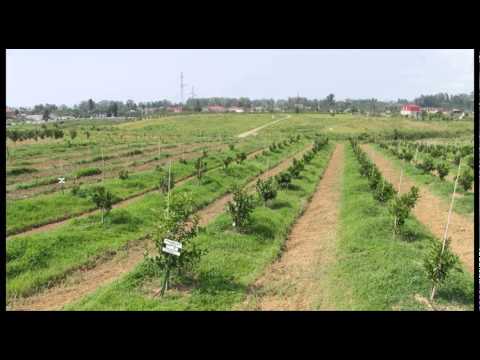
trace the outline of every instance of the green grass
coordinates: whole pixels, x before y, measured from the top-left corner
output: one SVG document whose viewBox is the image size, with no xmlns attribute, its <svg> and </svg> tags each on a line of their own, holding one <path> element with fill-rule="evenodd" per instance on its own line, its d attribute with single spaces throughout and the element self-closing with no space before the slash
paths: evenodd
<svg viewBox="0 0 480 360">
<path fill-rule="evenodd" d="M 144 263 L 139 264 L 133 271 L 115 282 L 100 289 L 76 303 L 65 307 L 70 310 L 230 310 L 245 299 L 248 288 L 270 263 L 278 257 L 291 227 L 313 193 L 321 175 L 325 168 L 332 151 L 332 146 L 330 145 L 318 154 L 309 166 L 307 165 L 301 179 L 294 180 L 295 189 L 279 192 L 278 196 L 269 207 L 259 206 L 253 212 L 251 224 L 245 233 L 236 233 L 231 226 L 231 218 L 224 212 L 206 227 L 205 231 L 193 240 L 208 252 L 202 258 L 196 273 L 196 280 L 187 284 L 188 292 L 170 291 L 163 298 L 153 298 L 146 289 L 159 286 L 160 279 L 152 277 Z"/>
<path fill-rule="evenodd" d="M 374 200 L 366 179 L 359 174 L 359 165 L 350 146 L 346 146 L 346 161 L 344 174 L 344 186 L 342 196 L 339 241 L 337 252 L 337 262 L 332 272 L 330 284 L 337 309 L 356 310 L 423 310 L 426 306 L 414 299 L 416 294 L 428 299 L 431 286 L 424 271 L 422 262 L 428 248 L 428 241 L 433 236 L 415 218 L 407 219 L 406 228 L 415 238 L 409 240 L 398 238 L 394 240 L 392 235 L 391 220 L 387 208 Z M 465 270 L 453 271 L 444 286 L 439 289 L 436 300 L 441 307 L 449 307 L 453 309 L 473 310 L 473 276 Z"/>
<path fill-rule="evenodd" d="M 11 235 L 39 226 L 71 217 L 96 208 L 91 199 L 78 197 L 66 190 L 64 194 L 58 192 L 36 196 L 31 198 L 7 201 L 7 235 Z M 106 179 L 102 184 L 120 200 L 128 198 L 156 188 L 160 177 L 159 173 L 154 170 L 132 173 L 127 180 L 121 180 L 117 178 Z M 194 174 L 194 162 L 190 160 L 185 164 L 174 162 L 172 170 L 177 181 Z M 209 170 L 222 165 L 224 158 L 228 156 L 234 157 L 234 152 L 227 150 L 217 153 L 212 152 L 206 159 Z M 246 143 L 237 151 L 251 151 L 256 149 L 256 142 Z M 302 147 L 304 142 L 287 147 L 287 152 L 292 152 Z M 90 189 L 98 184 L 82 185 L 85 190 Z"/>
<path fill-rule="evenodd" d="M 102 170 L 98 168 L 84 168 L 80 170 L 78 170 L 75 174 L 75 175 L 77 178 L 90 176 L 102 174 Z"/>
<path fill-rule="evenodd" d="M 412 163 L 405 163 L 377 145 L 370 145 L 378 152 L 391 161 L 394 167 L 400 171 L 402 164 L 404 169 L 405 174 L 409 176 L 414 181 L 420 184 L 426 185 L 431 192 L 444 200 L 448 207 L 450 203 L 452 194 L 453 193 L 454 183 L 447 180 L 442 181 L 439 177 L 429 173 L 424 173 L 423 170 L 416 168 Z M 469 191 L 465 192 L 460 186 L 457 186 L 457 193 L 462 194 L 462 196 L 455 199 L 453 210 L 458 213 L 461 214 L 473 215 L 474 209 L 474 193 Z"/>
<path fill-rule="evenodd" d="M 7 291 L 8 297 L 15 295 L 25 296 L 33 293 L 43 287 L 64 277 L 71 271 L 92 262 L 98 257 L 110 251 L 117 251 L 129 241 L 139 239 L 154 230 L 154 214 L 151 209 L 162 209 L 166 198 L 157 192 L 149 194 L 132 204 L 120 209 L 114 209 L 107 218 L 107 225 L 101 226 L 99 215 L 94 215 L 79 219 L 75 219 L 53 230 L 26 236 L 20 236 L 7 242 Z M 280 152 L 271 153 L 267 156 L 260 156 L 256 159 L 248 160 L 241 165 L 233 164 L 229 169 L 227 174 L 220 168 L 207 173 L 200 183 L 196 178 L 172 190 L 176 192 L 190 191 L 197 207 L 201 208 L 229 191 L 230 187 L 235 183 L 245 184 L 252 178 L 265 171 L 268 165 L 273 166 L 286 157 L 302 149 L 305 145 L 301 143 L 297 143 Z M 126 180 L 116 180 L 120 181 L 136 181 L 133 177 Z"/>
<path fill-rule="evenodd" d="M 15 168 L 7 169 L 6 174 L 8 176 L 15 176 L 24 174 L 28 174 L 38 172 L 38 170 L 34 168 L 25 167 L 21 167 L 19 168 Z"/>
</svg>

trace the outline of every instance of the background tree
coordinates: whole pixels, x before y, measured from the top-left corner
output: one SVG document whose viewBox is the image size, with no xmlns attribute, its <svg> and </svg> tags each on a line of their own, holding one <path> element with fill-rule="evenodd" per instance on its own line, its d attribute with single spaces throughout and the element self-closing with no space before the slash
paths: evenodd
<svg viewBox="0 0 480 360">
<path fill-rule="evenodd" d="M 42 119 L 45 121 L 48 121 L 50 116 L 50 109 L 46 108 L 43 111 Z"/>
</svg>

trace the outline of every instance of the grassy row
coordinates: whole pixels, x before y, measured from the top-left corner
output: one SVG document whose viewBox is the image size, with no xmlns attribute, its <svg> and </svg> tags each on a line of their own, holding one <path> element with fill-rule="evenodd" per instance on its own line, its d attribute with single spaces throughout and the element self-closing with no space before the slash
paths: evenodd
<svg viewBox="0 0 480 360">
<path fill-rule="evenodd" d="M 427 185 L 430 190 L 436 195 L 443 199 L 448 204 L 450 202 L 453 190 L 454 184 L 447 180 L 441 181 L 440 178 L 430 173 L 424 173 L 423 170 L 419 169 L 412 164 L 400 160 L 385 150 L 376 145 L 371 145 L 376 151 L 380 153 L 388 159 L 389 159 L 394 166 L 399 172 L 402 165 L 405 174 L 409 176 L 411 179 L 420 184 Z M 454 207 L 453 210 L 460 214 L 469 214 L 473 215 L 474 209 L 474 193 L 469 191 L 465 192 L 458 185 L 457 192 L 463 195 L 455 199 Z"/>
<path fill-rule="evenodd" d="M 350 147 L 346 147 L 346 158 L 340 220 L 339 241 L 337 251 L 338 260 L 331 273 L 330 284 L 333 301 L 338 309 L 355 310 L 421 310 L 427 307 L 416 299 L 416 294 L 428 299 L 431 286 L 423 269 L 423 259 L 428 249 L 428 241 L 434 238 L 415 218 L 408 218 L 405 226 L 409 232 L 416 235 L 412 241 L 393 239 L 391 226 L 392 221 L 387 209 L 374 200 L 368 184 L 368 180 L 360 175 L 358 163 Z M 473 310 L 473 277 L 465 270 L 451 273 L 446 283 L 438 292 L 436 301 L 439 305 L 453 309 Z"/>
<path fill-rule="evenodd" d="M 7 242 L 7 293 L 9 297 L 16 295 L 24 296 L 31 294 L 50 283 L 60 279 L 73 270 L 91 263 L 103 254 L 117 250 L 132 240 L 140 239 L 154 229 L 155 214 L 151 209 L 160 209 L 164 207 L 165 196 L 157 192 L 146 195 L 141 199 L 123 208 L 114 209 L 107 218 L 107 224 L 101 226 L 99 214 L 73 220 L 51 231 L 18 237 Z M 201 208 L 229 191 L 230 187 L 236 183 L 244 184 L 267 169 L 282 161 L 285 157 L 297 152 L 305 146 L 300 142 L 278 152 L 269 153 L 247 161 L 240 165 L 232 164 L 226 172 L 222 169 L 213 170 L 205 175 L 200 183 L 196 178 L 172 190 L 176 192 L 190 191 L 197 207 Z"/>
<path fill-rule="evenodd" d="M 117 281 L 100 289 L 76 303 L 66 306 L 70 310 L 230 310 L 243 301 L 249 287 L 271 262 L 279 256 L 286 238 L 293 224 L 306 205 L 325 169 L 332 152 L 332 145 L 328 145 L 306 166 L 301 178 L 293 181 L 294 186 L 290 190 L 280 191 L 277 197 L 269 207 L 260 206 L 255 209 L 252 215 L 252 222 L 245 233 L 239 233 L 233 230 L 230 217 L 225 213 L 221 214 L 200 233 L 194 240 L 199 246 L 207 251 L 201 260 L 196 273 L 196 279 L 192 283 L 182 284 L 188 291 L 170 290 L 162 299 L 154 298 L 152 289 L 160 286 L 160 279 L 152 276 L 144 263 L 139 264 L 133 271 Z"/>
<path fill-rule="evenodd" d="M 75 195 L 68 191 L 41 195 L 31 198 L 12 201 L 7 202 L 7 235 L 15 234 L 39 226 L 71 217 L 94 209 L 96 205 L 88 198 L 83 198 Z M 119 201 L 123 200 L 153 189 L 158 186 L 159 174 L 156 170 L 150 170 L 132 174 L 126 180 L 116 179 L 109 179 L 104 181 L 103 185 L 114 194 Z M 194 161 L 190 160 L 185 164 L 174 162 L 173 169 L 176 181 L 194 174 Z M 225 158 L 228 156 L 234 157 L 235 152 L 230 150 L 226 150 L 218 153 L 210 154 L 206 160 L 210 169 L 220 166 Z M 252 151 L 252 145 L 248 143 L 237 151 Z M 86 190 L 98 185 L 99 184 L 91 184 L 81 187 Z M 294 145 L 288 148 L 293 149 Z"/>
</svg>

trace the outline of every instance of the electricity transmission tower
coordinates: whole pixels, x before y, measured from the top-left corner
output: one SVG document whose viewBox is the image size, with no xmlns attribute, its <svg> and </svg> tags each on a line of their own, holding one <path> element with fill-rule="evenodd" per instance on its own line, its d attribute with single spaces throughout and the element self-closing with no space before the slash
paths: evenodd
<svg viewBox="0 0 480 360">
<path fill-rule="evenodd" d="M 184 88 L 188 85 L 184 83 L 183 71 L 182 73 L 181 71 L 180 78 L 180 84 L 181 100 L 181 105 L 183 105 L 184 93 Z"/>
</svg>

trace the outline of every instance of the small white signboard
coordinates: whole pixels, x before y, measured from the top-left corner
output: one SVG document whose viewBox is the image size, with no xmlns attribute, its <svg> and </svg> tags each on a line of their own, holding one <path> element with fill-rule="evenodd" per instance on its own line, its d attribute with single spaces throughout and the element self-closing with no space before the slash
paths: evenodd
<svg viewBox="0 0 480 360">
<path fill-rule="evenodd" d="M 165 245 L 169 245 L 173 247 L 182 248 L 182 244 L 179 242 L 167 239 L 164 239 L 164 243 Z"/>
<path fill-rule="evenodd" d="M 63 177 L 59 177 L 58 180 L 59 180 L 59 184 L 65 184 L 65 178 Z"/>
<path fill-rule="evenodd" d="M 182 244 L 179 242 L 167 239 L 164 239 L 164 243 L 165 245 L 162 249 L 162 251 L 173 255 L 180 256 L 180 249 L 182 248 Z"/>
<path fill-rule="evenodd" d="M 169 253 L 177 256 L 180 256 L 180 252 L 178 252 L 178 249 L 173 247 L 164 247 L 162 248 L 163 252 Z"/>
</svg>

